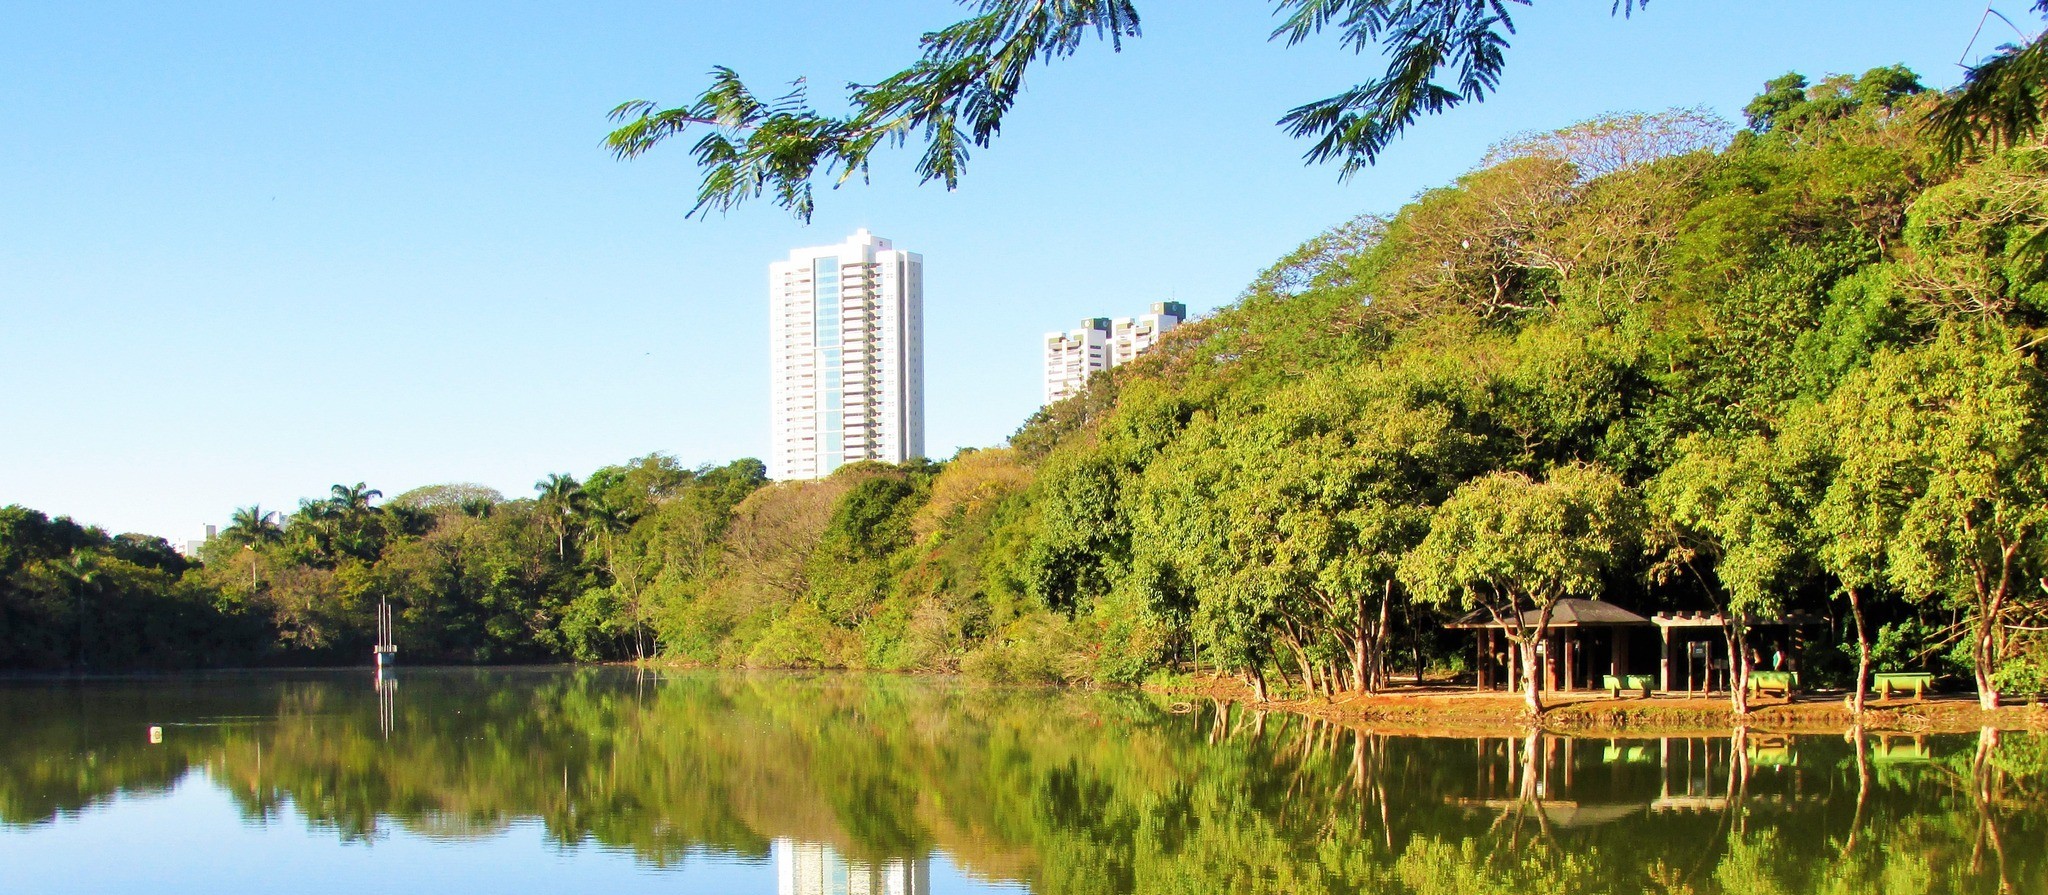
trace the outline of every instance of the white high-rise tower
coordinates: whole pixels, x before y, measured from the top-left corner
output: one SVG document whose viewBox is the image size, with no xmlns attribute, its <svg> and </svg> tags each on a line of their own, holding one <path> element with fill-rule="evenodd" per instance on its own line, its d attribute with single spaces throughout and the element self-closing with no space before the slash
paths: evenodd
<svg viewBox="0 0 2048 895">
<path fill-rule="evenodd" d="M 923 456 L 922 259 L 861 228 L 843 244 L 799 249 L 769 266 L 771 415 L 770 477 L 781 480 L 820 478 L 846 462 L 865 460 L 896 462 Z"/>
</svg>

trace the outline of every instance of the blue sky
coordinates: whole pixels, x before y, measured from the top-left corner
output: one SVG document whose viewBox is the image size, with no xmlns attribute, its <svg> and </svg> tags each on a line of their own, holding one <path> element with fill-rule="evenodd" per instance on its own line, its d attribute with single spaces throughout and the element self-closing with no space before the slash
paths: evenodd
<svg viewBox="0 0 2048 895">
<path fill-rule="evenodd" d="M 1145 36 L 1115 55 L 1102 46 L 1040 71 L 994 147 L 977 153 L 958 192 L 914 185 L 907 151 L 879 163 L 872 185 L 827 192 L 808 228 L 765 202 L 712 220 L 684 220 L 697 183 L 683 144 L 627 164 L 600 149 L 607 109 L 627 98 L 686 101 L 714 63 L 733 66 L 762 90 L 804 75 L 830 103 L 839 83 L 877 78 L 912 58 L 916 34 L 958 17 L 951 2 L 369 3 L 90 3 L 0 5 L 0 500 L 181 540 L 251 501 L 284 509 L 336 482 L 365 481 L 391 495 L 432 482 L 479 481 L 520 497 L 548 472 L 577 473 L 658 450 L 695 464 L 763 454 L 767 434 L 765 264 L 796 246 L 836 242 L 861 225 L 926 256 L 928 449 L 935 455 L 1003 440 L 1039 403 L 1038 336 L 1086 316 L 1121 316 L 1172 298 L 1201 313 L 1231 300 L 1260 268 L 1319 230 L 1363 212 L 1387 210 L 1466 171 L 1501 137 L 1616 111 L 1704 105 L 1733 118 L 1766 78 L 1794 69 L 1813 75 L 1905 62 L 1935 86 L 1950 86 L 1984 5 L 1973 0 L 1655 2 L 1629 20 L 1607 16 L 1607 1 L 1547 2 L 1523 13 L 1503 88 L 1489 103 L 1425 121 L 1375 168 L 1342 185 L 1272 124 L 1287 108 L 1371 77 L 1379 64 L 1322 40 L 1291 49 L 1267 42 L 1268 4 L 1211 0 L 1142 3 Z M 1996 4 L 2023 27 L 2036 26 L 2024 0 Z M 2013 36 L 1994 19 L 1977 51 Z"/>
</svg>

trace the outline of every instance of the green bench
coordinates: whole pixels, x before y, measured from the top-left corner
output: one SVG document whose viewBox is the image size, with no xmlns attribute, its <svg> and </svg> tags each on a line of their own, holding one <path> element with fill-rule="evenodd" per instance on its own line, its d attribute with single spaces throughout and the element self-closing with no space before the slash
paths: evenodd
<svg viewBox="0 0 2048 895">
<path fill-rule="evenodd" d="M 1799 682 L 1797 673 L 1785 671 L 1750 671 L 1748 678 L 1749 693 L 1753 696 L 1759 696 L 1768 691 L 1773 691 L 1789 699 Z"/>
<path fill-rule="evenodd" d="M 1643 698 L 1649 698 L 1653 687 L 1653 677 L 1649 675 L 1630 675 L 1618 676 L 1609 674 L 1603 676 L 1603 688 L 1609 692 L 1611 698 L 1620 698 L 1623 690 L 1638 691 Z"/>
<path fill-rule="evenodd" d="M 1923 698 L 1924 692 L 1932 687 L 1934 675 L 1927 673 L 1878 673 L 1873 676 L 1873 687 L 1880 700 L 1889 700 L 1893 691 L 1910 691 L 1916 700 Z"/>
</svg>

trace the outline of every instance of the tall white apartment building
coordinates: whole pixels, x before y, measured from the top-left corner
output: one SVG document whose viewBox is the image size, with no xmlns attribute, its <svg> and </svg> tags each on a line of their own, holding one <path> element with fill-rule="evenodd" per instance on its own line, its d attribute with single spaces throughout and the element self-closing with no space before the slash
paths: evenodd
<svg viewBox="0 0 2048 895">
<path fill-rule="evenodd" d="M 1083 320 L 1080 328 L 1064 332 L 1052 332 L 1045 335 L 1044 376 L 1045 401 L 1049 404 L 1079 393 L 1092 373 L 1130 362 L 1155 345 L 1164 334 L 1186 319 L 1185 305 L 1178 302 L 1152 303 L 1149 314 L 1115 319 L 1093 318 Z"/>
<path fill-rule="evenodd" d="M 890 241 L 861 228 L 842 244 L 793 250 L 787 259 L 769 264 L 771 416 L 770 477 L 780 480 L 821 478 L 845 463 L 863 460 L 901 462 L 924 455 L 921 255 L 894 249 Z"/>
</svg>

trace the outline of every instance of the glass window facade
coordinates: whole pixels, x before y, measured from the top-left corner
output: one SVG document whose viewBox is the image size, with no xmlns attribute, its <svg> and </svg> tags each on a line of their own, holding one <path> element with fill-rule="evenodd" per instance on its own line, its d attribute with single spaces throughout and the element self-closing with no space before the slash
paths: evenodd
<svg viewBox="0 0 2048 895">
<path fill-rule="evenodd" d="M 820 375 L 819 386 L 818 427 L 821 451 L 821 473 L 828 473 L 844 463 L 843 412 L 844 389 L 841 342 L 841 295 L 840 260 L 836 256 L 815 259 L 813 263 L 815 322 L 814 329 Z"/>
<path fill-rule="evenodd" d="M 815 345 L 819 347 L 837 347 L 840 342 L 840 295 L 839 260 L 835 257 L 817 259 L 814 263 L 815 325 Z"/>
</svg>

